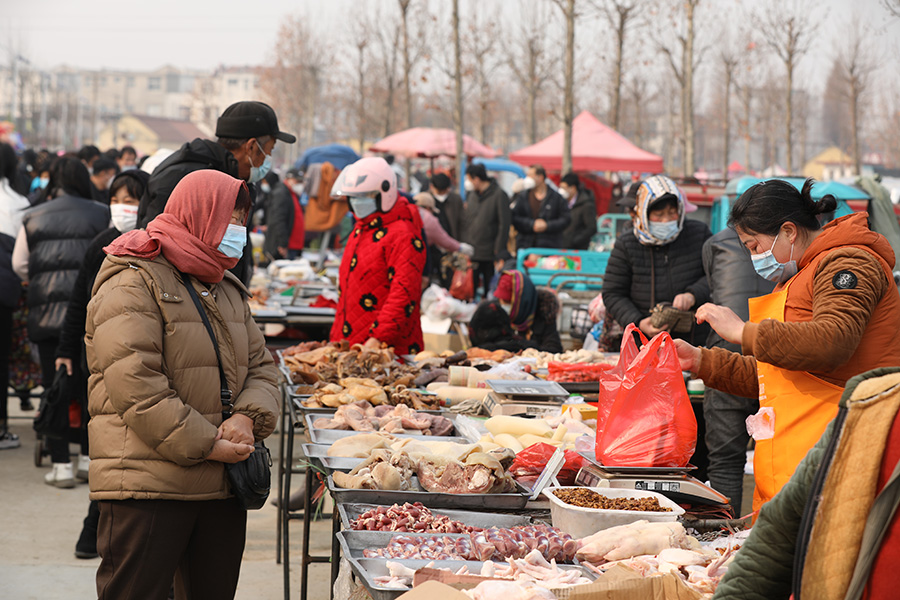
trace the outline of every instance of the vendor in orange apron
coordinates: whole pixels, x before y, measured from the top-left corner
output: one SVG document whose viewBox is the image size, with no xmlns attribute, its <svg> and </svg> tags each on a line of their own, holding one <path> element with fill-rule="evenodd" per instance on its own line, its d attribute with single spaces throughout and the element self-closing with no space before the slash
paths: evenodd
<svg viewBox="0 0 900 600">
<path fill-rule="evenodd" d="M 750 321 L 746 323 L 726 307 L 707 304 L 697 309 L 697 321 L 709 323 L 723 339 L 742 345 L 740 354 L 719 348 L 701 349 L 676 341 L 682 366 L 704 380 L 705 386 L 746 397 L 760 397 L 760 412 L 749 420 L 764 426 L 756 430 L 754 510 L 778 492 L 836 414 L 838 402 L 847 379 L 872 369 L 900 364 L 900 296 L 893 281 L 894 254 L 885 238 L 869 229 L 865 213 L 844 216 L 821 228 L 816 215 L 834 210 L 836 202 L 828 196 L 818 202 L 811 200 L 813 181 L 808 179 L 801 192 L 788 182 L 773 180 L 752 186 L 733 206 L 730 222 L 748 250 L 755 269 L 762 276 L 779 284 L 772 294 L 750 300 Z"/>
</svg>

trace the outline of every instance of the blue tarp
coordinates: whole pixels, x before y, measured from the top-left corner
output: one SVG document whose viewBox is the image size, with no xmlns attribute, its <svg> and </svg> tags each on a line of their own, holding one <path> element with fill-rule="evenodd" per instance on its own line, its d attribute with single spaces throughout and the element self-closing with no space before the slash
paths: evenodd
<svg viewBox="0 0 900 600">
<path fill-rule="evenodd" d="M 342 170 L 348 165 L 360 159 L 360 157 L 353 149 L 348 146 L 339 144 L 330 144 L 308 148 L 297 161 L 293 167 L 305 171 L 310 164 L 329 162 L 338 170 Z"/>
<path fill-rule="evenodd" d="M 510 160 L 501 158 L 486 158 L 476 157 L 472 162 L 476 164 L 482 164 L 487 171 L 506 171 L 514 173 L 519 177 L 525 177 L 526 172 L 524 168 L 519 164 Z"/>
</svg>

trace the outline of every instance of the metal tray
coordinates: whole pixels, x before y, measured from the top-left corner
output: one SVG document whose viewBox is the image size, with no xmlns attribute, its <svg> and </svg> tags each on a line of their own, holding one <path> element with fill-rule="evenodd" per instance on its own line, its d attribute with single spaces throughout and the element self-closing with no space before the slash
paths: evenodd
<svg viewBox="0 0 900 600">
<path fill-rule="evenodd" d="M 304 443 L 301 447 L 306 457 L 319 466 L 330 472 L 336 470 L 351 470 L 366 460 L 362 458 L 332 457 L 327 455 L 328 445 Z"/>
<path fill-rule="evenodd" d="M 488 509 L 516 510 L 524 508 L 528 501 L 529 492 L 517 483 L 518 492 L 502 494 L 460 494 L 438 493 L 423 491 L 365 490 L 360 490 L 341 488 L 336 486 L 330 474 L 326 480 L 328 489 L 336 503 L 355 503 L 391 505 L 417 501 L 431 508 Z"/>
<path fill-rule="evenodd" d="M 586 461 L 610 474 L 623 475 L 681 475 L 697 469 L 697 467 L 692 465 L 688 465 L 684 467 L 640 467 L 618 466 L 609 466 L 601 464 L 594 456 L 588 453 L 582 452 L 578 454 L 583 457 Z"/>
<path fill-rule="evenodd" d="M 434 514 L 447 516 L 451 519 L 473 527 L 488 528 L 492 527 L 507 528 L 529 525 L 533 523 L 532 517 L 521 515 L 476 512 L 472 511 L 440 510 L 432 510 Z M 349 504 L 337 504 L 343 529 L 351 531 L 350 523 L 364 513 L 381 505 L 367 504 Z"/>
<path fill-rule="evenodd" d="M 335 430 L 314 428 L 313 424 L 314 420 L 323 416 L 322 414 L 305 414 L 305 425 L 307 429 L 310 442 L 317 444 L 330 444 L 343 438 L 352 436 L 362 433 L 375 433 L 373 432 L 363 432 L 352 430 Z M 438 441 L 449 441 L 469 444 L 471 441 L 464 437 L 458 436 L 427 436 L 420 433 L 416 434 L 408 433 L 410 434 L 391 434 L 399 438 L 410 438 L 431 440 Z M 446 415 L 451 421 L 455 421 L 457 414 L 450 414 Z"/>
<path fill-rule="evenodd" d="M 395 536 L 401 535 L 415 537 L 429 537 L 437 535 L 442 537 L 457 538 L 468 537 L 468 534 L 430 534 L 399 532 L 365 531 L 345 530 L 336 534 L 345 557 L 356 560 L 363 559 L 363 550 L 382 548 L 386 547 Z M 463 561 L 448 561 L 451 562 L 460 563 Z"/>
</svg>

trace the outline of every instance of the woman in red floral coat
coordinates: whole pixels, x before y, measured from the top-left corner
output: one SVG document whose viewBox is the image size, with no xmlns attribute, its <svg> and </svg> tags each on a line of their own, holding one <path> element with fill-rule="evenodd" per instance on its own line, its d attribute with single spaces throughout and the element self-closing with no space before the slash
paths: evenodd
<svg viewBox="0 0 900 600">
<path fill-rule="evenodd" d="M 339 275 L 340 297 L 330 337 L 332 341 L 347 339 L 351 344 L 363 343 L 372 338 L 392 347 L 398 355 L 415 354 L 424 349 L 420 320 L 421 281 L 426 258 L 426 249 L 422 237 L 422 224 L 417 208 L 398 195 L 395 173 L 384 159 L 378 157 L 362 158 L 344 169 L 332 189 L 332 197 L 347 197 L 356 220 L 344 251 Z"/>
</svg>

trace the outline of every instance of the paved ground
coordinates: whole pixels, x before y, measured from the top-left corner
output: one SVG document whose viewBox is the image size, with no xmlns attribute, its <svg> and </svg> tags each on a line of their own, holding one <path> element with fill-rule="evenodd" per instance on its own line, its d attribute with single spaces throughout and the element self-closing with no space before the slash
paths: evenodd
<svg viewBox="0 0 900 600">
<path fill-rule="evenodd" d="M 23 416 L 14 397 L 9 399 L 10 429 L 22 439 L 21 448 L 0 451 L 0 534 L 0 597 L 10 600 L 76 600 L 96 598 L 94 578 L 100 559 L 84 560 L 75 558 L 74 549 L 88 505 L 88 489 L 85 483 L 73 489 L 63 490 L 44 484 L 43 477 L 49 468 L 49 459 L 45 457 L 43 467 L 34 466 L 35 437 L 30 419 L 14 418 Z M 275 563 L 276 533 L 276 508 L 270 504 L 260 510 L 249 512 L 247 539 L 237 597 L 242 600 L 276 600 L 284 597 L 282 565 Z M 310 568 L 310 600 L 327 600 L 330 578 L 330 564 L 313 564 Z M 300 579 L 299 558 L 302 521 L 293 521 L 291 525 L 292 556 L 291 561 L 291 598 L 298 597 Z M 328 520 L 314 523 L 312 529 L 313 554 L 328 555 L 332 524 Z M 267 445 L 277 453 L 277 433 Z"/>
</svg>

